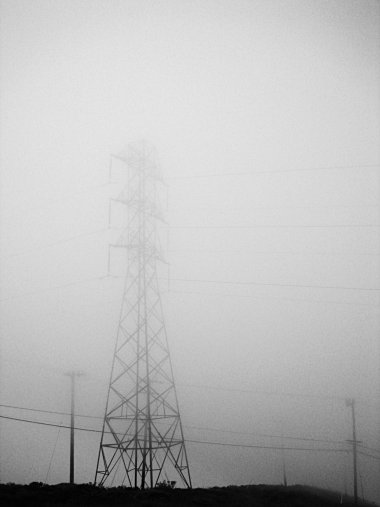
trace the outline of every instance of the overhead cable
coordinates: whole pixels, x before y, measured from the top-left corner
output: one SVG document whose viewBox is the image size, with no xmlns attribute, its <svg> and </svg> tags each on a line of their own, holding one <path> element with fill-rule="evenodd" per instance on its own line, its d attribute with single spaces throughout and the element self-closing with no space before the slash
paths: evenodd
<svg viewBox="0 0 380 507">
<path fill-rule="evenodd" d="M 281 169 L 270 170 L 248 171 L 226 172 L 223 173 L 193 174 L 178 176 L 167 176 L 165 180 L 180 180 L 204 178 L 236 177 L 245 176 L 254 176 L 263 174 L 266 175 L 296 173 L 308 173 L 318 171 L 324 171 L 328 172 L 334 170 L 370 169 L 375 169 L 380 167 L 380 164 L 366 164 L 364 165 L 353 165 L 341 166 L 337 165 L 333 166 L 325 166 L 306 168 L 298 168 L 279 170 Z"/>
<path fill-rule="evenodd" d="M 194 225 L 171 225 L 162 227 L 162 228 L 177 229 L 204 229 L 208 230 L 213 229 L 235 229 L 239 230 L 256 229 L 284 229 L 305 228 L 310 229 L 315 228 L 319 229 L 332 228 L 379 228 L 380 224 L 263 224 L 249 225 L 251 224 L 244 225 L 240 224 L 222 225 L 224 224 L 210 225 L 196 224 Z"/>
<path fill-rule="evenodd" d="M 39 289 L 34 291 L 27 292 L 5 298 L 0 299 L 0 303 L 12 300 L 16 300 L 20 298 L 31 296 L 43 292 L 48 292 L 53 290 L 62 289 L 83 284 L 84 283 L 100 280 L 108 279 L 108 276 L 104 276 L 99 276 L 75 281 L 63 284 L 56 285 Z"/>
<path fill-rule="evenodd" d="M 225 433 L 268 438 L 284 439 L 289 440 L 323 443 L 345 443 L 345 441 L 328 439 L 320 439 L 304 437 L 298 437 L 283 435 L 257 434 L 259 433 L 246 432 L 213 428 L 188 425 L 184 424 L 183 427 L 200 431 L 218 432 Z M 0 404 L 0 407 L 40 413 L 44 413 L 58 415 L 70 416 L 71 414 L 68 412 L 56 411 L 43 409 L 39 409 L 5 404 Z M 74 416 L 81 418 L 88 418 L 92 419 L 103 420 L 103 417 L 99 416 L 87 415 L 78 413 Z"/>
<path fill-rule="evenodd" d="M 185 291 L 173 290 L 171 289 L 166 292 L 168 295 L 173 294 L 183 294 L 203 296 L 210 297 L 222 297 L 243 298 L 247 298 L 261 300 L 267 300 L 274 301 L 272 300 L 295 302 L 300 302 L 322 304 L 329 304 L 344 305 L 362 307 L 368 307 L 375 308 L 379 310 L 379 305 L 372 303 L 362 303 L 347 301 L 321 300 L 317 300 L 301 298 L 271 297 L 256 296 L 249 294 L 239 294 L 217 293 L 210 293 L 191 291 Z"/>
<path fill-rule="evenodd" d="M 252 285 L 259 286 L 268 286 L 293 288 L 303 288 L 330 289 L 344 290 L 355 291 L 379 291 L 380 289 L 376 287 L 358 287 L 352 286 L 330 285 L 308 284 L 287 283 L 265 282 L 252 281 L 224 280 L 201 279 L 193 278 L 195 279 L 183 278 L 172 278 L 171 276 L 170 281 L 175 281 L 187 283 L 207 283 L 227 285 L 237 285 L 248 286 Z"/>
<path fill-rule="evenodd" d="M 295 447 L 273 446 L 243 444 L 239 444 L 223 442 L 204 441 L 185 439 L 185 442 L 209 445 L 213 445 L 235 447 L 253 448 L 258 449 L 298 451 L 306 451 L 329 452 L 350 452 L 346 449 L 326 448 L 313 448 Z M 67 429 L 71 429 L 71 426 L 67 425 L 51 423 L 40 421 L 18 418 L 0 415 L 0 418 L 4 419 L 33 424 Z M 74 430 L 98 433 L 102 433 L 102 430 L 93 429 L 93 428 L 74 427 Z"/>
</svg>

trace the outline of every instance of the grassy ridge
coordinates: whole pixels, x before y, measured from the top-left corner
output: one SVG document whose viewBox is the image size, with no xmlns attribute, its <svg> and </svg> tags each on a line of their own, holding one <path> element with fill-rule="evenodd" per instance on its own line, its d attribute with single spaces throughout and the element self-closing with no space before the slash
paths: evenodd
<svg viewBox="0 0 380 507">
<path fill-rule="evenodd" d="M 39 483 L 32 483 L 28 485 L 0 484 L 0 504 L 4 507 L 17 506 L 30 507 L 93 506 L 104 507 L 118 506 L 137 507 L 192 507 L 197 506 L 264 507 L 342 507 L 341 498 L 338 493 L 314 488 L 299 486 L 288 486 L 290 487 L 261 485 L 218 487 L 203 489 L 150 489 L 143 491 L 125 487 L 111 488 L 101 488 L 88 484 L 77 485 L 61 484 L 52 486 Z M 343 498 L 343 505 L 350 506 L 354 505 L 352 498 Z M 374 504 L 360 502 L 360 506 L 367 507 L 374 506 Z"/>
</svg>

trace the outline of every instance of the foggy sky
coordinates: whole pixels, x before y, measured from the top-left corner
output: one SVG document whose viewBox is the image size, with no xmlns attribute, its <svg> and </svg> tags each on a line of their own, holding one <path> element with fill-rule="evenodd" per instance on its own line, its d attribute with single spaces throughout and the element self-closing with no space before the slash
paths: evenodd
<svg viewBox="0 0 380 507">
<path fill-rule="evenodd" d="M 368 447 L 380 450 L 379 409 L 379 2 L 375 0 L 251 0 L 135 0 L 1 0 L 1 12 L 1 245 L 1 404 L 66 412 L 70 409 L 67 370 L 77 368 L 86 373 L 78 382 L 77 411 L 102 417 L 120 306 L 122 280 L 106 278 L 108 246 L 120 232 L 108 229 L 108 199 L 119 194 L 126 180 L 118 166 L 109 185 L 110 155 L 124 152 L 128 143 L 144 138 L 156 146 L 169 197 L 162 203 L 167 225 L 160 225 L 162 247 L 169 266 L 160 267 L 165 315 L 185 437 L 190 440 L 297 447 L 323 445 L 273 437 L 280 435 L 344 441 L 351 438 L 350 414 L 344 403 L 345 396 L 357 399 L 358 437 Z M 29 482 L 39 480 L 53 483 L 68 481 L 68 431 L 2 419 L 0 443 L 1 481 Z M 193 484 L 201 486 L 282 482 L 282 454 L 278 451 L 187 443 Z M 352 491 L 351 454 L 285 451 L 288 481 Z M 77 431 L 77 482 L 89 482 L 94 476 L 100 435 Z M 365 497 L 379 501 L 379 461 L 360 455 L 359 467 Z M 68 424 L 67 416 L 1 408 L 0 415 Z M 78 418 L 77 426 L 99 428 L 101 421 Z"/>
</svg>

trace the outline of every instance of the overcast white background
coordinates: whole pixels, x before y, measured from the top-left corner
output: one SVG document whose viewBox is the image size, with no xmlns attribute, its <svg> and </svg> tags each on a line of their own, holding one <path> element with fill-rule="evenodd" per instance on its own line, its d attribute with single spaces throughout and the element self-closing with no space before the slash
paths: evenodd
<svg viewBox="0 0 380 507">
<path fill-rule="evenodd" d="M 1 404 L 66 412 L 69 408 L 68 369 L 79 368 L 87 374 L 78 381 L 78 413 L 102 416 L 123 285 L 120 279 L 100 279 L 107 273 L 108 243 L 117 238 L 117 231 L 108 231 L 108 200 L 123 189 L 123 177 L 108 185 L 110 155 L 124 152 L 128 143 L 144 138 L 156 146 L 168 188 L 167 228 L 162 226 L 163 249 L 171 269 L 162 268 L 165 313 L 185 435 L 190 440 L 266 445 L 282 444 L 277 435 L 341 441 L 351 438 L 350 415 L 343 398 L 357 398 L 358 438 L 380 459 L 379 398 L 379 2 L 374 0 L 157 1 L 103 0 L 2 0 L 1 9 Z M 1 419 L 1 481 L 68 481 L 68 431 Z M 196 486 L 282 482 L 282 452 L 187 443 L 193 482 Z M 288 481 L 352 491 L 351 454 L 285 451 Z M 94 479 L 99 435 L 78 431 L 76 480 L 83 483 Z M 361 494 L 379 502 L 379 460 L 360 455 Z M 68 417 L 1 407 L 1 415 L 67 424 Z M 340 447 L 336 444 L 283 439 L 284 447 Z M 99 428 L 100 421 L 81 418 L 77 426 Z"/>
</svg>

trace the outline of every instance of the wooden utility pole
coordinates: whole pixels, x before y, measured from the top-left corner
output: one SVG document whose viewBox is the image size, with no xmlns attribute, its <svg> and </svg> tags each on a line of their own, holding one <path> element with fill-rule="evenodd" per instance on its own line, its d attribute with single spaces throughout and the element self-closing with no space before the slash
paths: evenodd
<svg viewBox="0 0 380 507">
<path fill-rule="evenodd" d="M 287 487 L 287 483 L 286 466 L 285 454 L 284 445 L 284 440 L 283 433 L 281 430 L 281 452 L 282 458 L 283 476 L 283 486 L 286 487 Z"/>
<path fill-rule="evenodd" d="M 75 378 L 84 374 L 78 371 L 72 371 L 65 374 L 70 377 L 71 381 L 71 413 L 70 436 L 70 478 L 69 480 L 70 484 L 74 484 L 74 441 L 75 419 Z"/>
<path fill-rule="evenodd" d="M 356 429 L 355 406 L 355 400 L 352 398 L 346 400 L 346 406 L 351 407 L 352 421 L 352 440 L 348 440 L 348 442 L 352 443 L 353 453 L 353 465 L 354 497 L 354 502 L 356 506 L 358 503 L 358 496 L 357 473 L 357 445 L 358 443 L 356 435 Z"/>
</svg>

